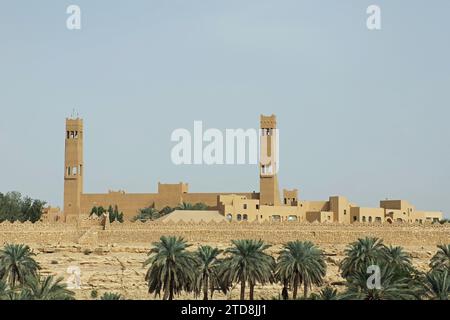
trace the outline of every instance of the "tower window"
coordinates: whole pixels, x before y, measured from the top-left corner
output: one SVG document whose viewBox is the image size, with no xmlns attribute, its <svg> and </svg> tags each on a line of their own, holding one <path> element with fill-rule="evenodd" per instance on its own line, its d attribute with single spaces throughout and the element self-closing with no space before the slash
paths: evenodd
<svg viewBox="0 0 450 320">
<path fill-rule="evenodd" d="M 80 177 L 82 174 L 82 165 L 80 165 L 79 172 Z"/>
<path fill-rule="evenodd" d="M 246 221 L 248 220 L 248 215 L 247 214 L 243 214 L 243 220 Z"/>
<path fill-rule="evenodd" d="M 78 139 L 78 131 L 75 131 L 75 133 L 74 138 L 77 139 Z"/>
<path fill-rule="evenodd" d="M 256 209 L 259 210 L 259 204 L 256 204 Z"/>
<path fill-rule="evenodd" d="M 70 176 L 71 172 L 71 168 L 69 167 L 67 167 L 67 175 Z"/>
<path fill-rule="evenodd" d="M 243 207 L 243 209 L 247 209 L 247 204 L 244 204 Z"/>
<path fill-rule="evenodd" d="M 70 133 L 71 132 L 67 131 L 67 139 L 71 138 L 70 137 Z"/>
<path fill-rule="evenodd" d="M 73 167 L 72 171 L 73 169 L 72 173 L 74 176 L 77 175 L 78 169 L 77 167 Z"/>
<path fill-rule="evenodd" d="M 242 218 L 241 214 L 237 214 L 237 221 L 241 221 L 242 219 Z"/>
</svg>

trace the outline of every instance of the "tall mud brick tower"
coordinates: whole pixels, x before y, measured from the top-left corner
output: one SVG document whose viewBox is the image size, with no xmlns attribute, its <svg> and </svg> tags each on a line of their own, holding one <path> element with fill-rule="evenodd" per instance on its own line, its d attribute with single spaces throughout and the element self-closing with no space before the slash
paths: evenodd
<svg viewBox="0 0 450 320">
<path fill-rule="evenodd" d="M 80 209 L 81 195 L 83 191 L 83 120 L 78 118 L 74 119 L 68 118 L 66 121 L 65 144 L 65 163 L 64 186 L 64 215 L 66 221 L 76 220 L 80 213 Z"/>
<path fill-rule="evenodd" d="M 276 120 L 276 115 L 267 116 L 261 115 L 260 122 L 260 201 L 260 205 L 280 205 L 280 197 L 278 185 L 278 179 L 277 175 L 278 169 L 278 154 L 279 150 L 278 145 L 279 139 Z"/>
</svg>

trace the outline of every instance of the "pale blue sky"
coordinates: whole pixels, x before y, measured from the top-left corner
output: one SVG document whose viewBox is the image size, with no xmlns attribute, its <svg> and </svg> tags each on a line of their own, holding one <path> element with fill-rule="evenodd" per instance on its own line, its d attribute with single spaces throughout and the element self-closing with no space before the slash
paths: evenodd
<svg viewBox="0 0 450 320">
<path fill-rule="evenodd" d="M 318 200 L 341 194 L 363 206 L 376 206 L 381 198 L 406 198 L 420 209 L 450 211 L 450 130 L 448 125 L 450 116 L 450 2 L 446 0 L 421 1 L 309 0 L 260 0 L 60 1 L 0 1 L 0 192 L 15 190 L 60 206 L 63 196 L 64 120 L 75 106 L 85 121 L 85 192 L 105 192 L 109 189 L 124 189 L 130 192 L 154 192 L 158 182 L 189 182 L 191 191 L 258 191 L 257 166 L 174 166 L 170 160 L 170 133 L 177 128 L 192 128 L 194 120 L 203 120 L 205 127 L 224 128 L 257 128 L 260 113 L 277 113 L 281 136 L 280 187 L 298 188 L 302 199 Z M 366 7 L 376 3 L 382 8 L 382 31 L 368 31 L 365 25 Z M 66 30 L 66 6 L 77 3 L 82 8 L 82 31 Z"/>
</svg>

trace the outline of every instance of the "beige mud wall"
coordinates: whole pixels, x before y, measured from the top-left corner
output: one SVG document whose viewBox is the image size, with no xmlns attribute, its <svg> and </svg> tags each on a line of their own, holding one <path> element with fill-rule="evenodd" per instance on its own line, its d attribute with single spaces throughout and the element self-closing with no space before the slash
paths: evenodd
<svg viewBox="0 0 450 320">
<path fill-rule="evenodd" d="M 43 244 L 63 244 L 79 243 L 84 240 L 94 245 L 103 244 L 149 244 L 157 240 L 163 235 L 172 235 L 181 236 L 193 243 L 228 243 L 234 239 L 252 238 L 266 241 L 273 244 L 278 244 L 293 240 L 310 240 L 317 244 L 347 244 L 359 238 L 367 236 L 376 236 L 384 239 L 385 243 L 404 246 L 433 246 L 444 243 L 450 243 L 450 225 L 396 225 L 372 225 L 354 224 L 350 225 L 328 224 L 314 224 L 295 222 L 270 222 L 256 223 L 241 222 L 230 223 L 226 222 L 194 223 L 149 222 L 145 223 L 137 222 L 114 223 L 110 225 L 108 230 L 103 230 L 97 221 L 84 221 L 77 225 L 58 223 L 0 223 L 0 244 L 8 243 Z"/>
</svg>

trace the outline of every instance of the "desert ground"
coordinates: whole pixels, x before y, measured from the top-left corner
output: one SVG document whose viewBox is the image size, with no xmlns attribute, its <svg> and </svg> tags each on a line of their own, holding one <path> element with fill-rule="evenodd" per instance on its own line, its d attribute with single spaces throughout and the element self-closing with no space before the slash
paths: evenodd
<svg viewBox="0 0 450 320">
<path fill-rule="evenodd" d="M 91 299 L 91 290 L 96 290 L 99 296 L 105 292 L 114 292 L 119 293 L 127 299 L 155 299 L 154 295 L 148 294 L 147 285 L 144 279 L 146 271 L 143 265 L 150 247 L 150 242 L 141 244 L 123 245 L 116 244 L 93 246 L 84 246 L 79 244 L 49 245 L 37 245 L 31 246 L 36 255 L 36 259 L 42 267 L 41 274 L 50 274 L 63 277 L 66 281 L 69 277 L 67 269 L 72 266 L 79 266 L 81 273 L 81 289 L 75 289 L 77 299 Z M 330 285 L 339 290 L 343 289 L 343 280 L 340 276 L 338 266 L 344 255 L 345 245 L 319 245 L 326 255 L 327 271 L 324 285 Z M 429 260 L 436 251 L 436 246 L 405 246 L 405 248 L 412 256 L 413 263 L 420 271 L 427 271 Z M 255 287 L 255 295 L 257 299 L 271 299 L 279 296 L 281 289 L 280 285 L 267 285 Z M 239 295 L 239 284 L 226 296 L 218 292 L 214 294 L 214 299 L 237 299 Z M 189 250 L 195 250 L 198 245 L 206 244 L 224 249 L 230 244 L 226 243 L 193 243 Z M 268 251 L 271 255 L 276 256 L 282 245 L 273 245 Z M 187 299 L 194 297 L 186 294 L 175 298 L 179 299 Z M 312 288 L 312 292 L 317 292 L 320 288 Z"/>
</svg>

